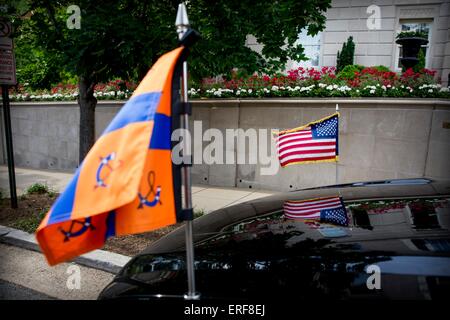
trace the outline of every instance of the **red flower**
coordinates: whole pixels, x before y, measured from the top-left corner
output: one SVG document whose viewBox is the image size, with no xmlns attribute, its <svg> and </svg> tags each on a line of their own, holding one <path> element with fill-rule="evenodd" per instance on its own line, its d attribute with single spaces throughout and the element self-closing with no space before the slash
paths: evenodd
<svg viewBox="0 0 450 320">
<path fill-rule="evenodd" d="M 424 68 L 423 70 L 422 68 L 422 73 L 424 73 L 430 75 L 434 77 L 436 75 L 436 71 L 435 70 L 431 70 Z"/>
</svg>

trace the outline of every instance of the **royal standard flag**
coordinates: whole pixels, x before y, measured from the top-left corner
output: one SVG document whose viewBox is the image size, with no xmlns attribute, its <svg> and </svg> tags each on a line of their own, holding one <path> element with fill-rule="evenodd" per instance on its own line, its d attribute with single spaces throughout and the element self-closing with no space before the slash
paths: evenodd
<svg viewBox="0 0 450 320">
<path fill-rule="evenodd" d="M 179 185 L 174 178 L 176 174 L 171 159 L 171 136 L 174 122 L 178 123 L 174 116 L 173 107 L 176 95 L 173 91 L 178 79 L 173 74 L 179 69 L 183 46 L 162 56 L 150 70 L 127 103 L 122 108 L 96 142 L 76 172 L 72 180 L 53 205 L 40 225 L 36 233 L 37 240 L 50 265 L 65 261 L 102 246 L 108 237 L 145 232 L 175 223 L 179 201 Z"/>
<path fill-rule="evenodd" d="M 317 121 L 312 122 L 300 127 L 283 131 L 277 133 L 275 138 L 276 142 L 278 158 L 282 167 L 294 164 L 299 164 L 323 162 L 334 162 L 338 160 L 338 130 L 339 112 Z"/>
</svg>

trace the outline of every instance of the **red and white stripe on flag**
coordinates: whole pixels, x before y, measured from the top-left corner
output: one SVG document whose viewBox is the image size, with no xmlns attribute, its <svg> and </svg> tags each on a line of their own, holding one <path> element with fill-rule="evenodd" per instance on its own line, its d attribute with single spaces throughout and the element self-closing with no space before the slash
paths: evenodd
<svg viewBox="0 0 450 320">
<path fill-rule="evenodd" d="M 313 199 L 296 201 L 286 201 L 283 206 L 285 218 L 298 219 L 314 219 L 320 220 L 321 216 L 321 211 L 326 210 L 338 209 L 343 207 L 340 197 L 336 196 L 337 197 L 330 197 Z"/>
<path fill-rule="evenodd" d="M 323 162 L 334 162 L 338 160 L 338 152 L 337 148 L 338 134 L 338 120 L 339 112 L 335 114 L 307 124 L 298 128 L 282 131 L 275 134 L 278 158 L 282 167 L 294 164 L 299 164 Z"/>
</svg>

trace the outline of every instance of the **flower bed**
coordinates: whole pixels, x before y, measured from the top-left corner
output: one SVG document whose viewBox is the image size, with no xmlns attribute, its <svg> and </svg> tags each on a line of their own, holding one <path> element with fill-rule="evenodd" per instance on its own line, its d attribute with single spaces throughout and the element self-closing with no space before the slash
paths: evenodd
<svg viewBox="0 0 450 320">
<path fill-rule="evenodd" d="M 10 97 L 11 101 L 72 101 L 77 100 L 78 94 L 78 86 L 71 84 L 59 84 L 50 90 L 38 90 L 33 92 L 29 92 L 22 86 L 20 86 L 16 89 L 10 89 Z M 97 84 L 94 89 L 94 96 L 99 100 L 125 100 L 130 97 L 137 86 L 135 83 L 116 79 L 105 84 L 103 83 Z"/>
<path fill-rule="evenodd" d="M 220 77 L 204 79 L 200 85 L 192 85 L 188 95 L 192 98 L 209 98 L 282 97 L 382 97 L 405 98 L 450 98 L 449 87 L 443 87 L 435 78 L 435 71 L 424 69 L 420 72 L 414 72 L 411 68 L 402 74 L 384 70 L 387 68 L 375 67 L 363 68 L 359 71 L 335 75 L 335 67 L 324 67 L 319 70 L 311 68 L 307 69 L 300 68 L 288 71 L 287 75 L 278 75 L 270 77 L 266 75 L 259 76 L 255 75 L 244 78 L 239 78 L 235 75 L 229 80 Z M 72 101 L 77 99 L 78 93 L 77 85 L 58 85 L 50 91 L 43 90 L 29 93 L 22 88 L 11 92 L 11 101 Z M 123 100 L 128 99 L 136 88 L 136 84 L 120 80 L 115 80 L 105 84 L 97 84 L 94 95 L 98 100 Z"/>
<path fill-rule="evenodd" d="M 401 75 L 394 72 L 380 70 L 374 67 L 363 68 L 360 73 L 356 71 L 350 76 L 344 77 L 336 76 L 334 67 L 324 67 L 320 70 L 300 68 L 289 71 L 286 76 L 282 75 L 273 77 L 265 76 L 252 76 L 246 79 L 205 79 L 200 88 L 191 88 L 189 92 L 191 97 L 195 98 L 254 97 L 363 97 L 428 98 L 450 98 L 449 87 L 443 87 L 434 77 L 436 72 L 426 69 L 416 73 L 411 68 Z"/>
</svg>

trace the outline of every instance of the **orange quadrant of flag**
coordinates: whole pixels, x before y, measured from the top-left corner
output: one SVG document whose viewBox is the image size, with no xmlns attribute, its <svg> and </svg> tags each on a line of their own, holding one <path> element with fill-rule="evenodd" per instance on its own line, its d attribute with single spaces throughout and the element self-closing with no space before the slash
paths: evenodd
<svg viewBox="0 0 450 320">
<path fill-rule="evenodd" d="M 102 247 L 108 237 L 150 231 L 176 222 L 176 210 L 171 155 L 172 111 L 172 75 L 184 48 L 180 47 L 162 56 L 150 70 L 127 103 L 121 109 L 91 149 L 69 184 L 53 205 L 36 231 L 37 240 L 50 265 L 56 264 L 73 258 L 94 249 Z"/>
</svg>

